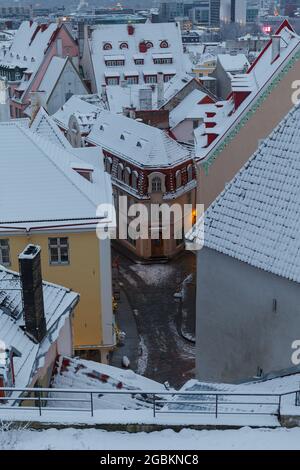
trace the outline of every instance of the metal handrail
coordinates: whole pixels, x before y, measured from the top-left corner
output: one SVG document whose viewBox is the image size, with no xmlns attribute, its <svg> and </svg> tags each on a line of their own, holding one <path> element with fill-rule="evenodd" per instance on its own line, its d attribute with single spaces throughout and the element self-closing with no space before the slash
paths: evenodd
<svg viewBox="0 0 300 470">
<path fill-rule="evenodd" d="M 159 414 L 200 414 L 215 415 L 216 418 L 221 415 L 258 415 L 281 416 L 282 398 L 288 396 L 295 395 L 295 406 L 300 406 L 300 390 L 294 390 L 289 392 L 279 393 L 257 393 L 209 391 L 148 391 L 132 389 L 121 390 L 81 389 L 29 388 L 0 387 L 0 418 L 2 410 L 24 410 L 24 407 L 16 406 L 2 406 L 1 402 L 12 402 L 16 403 L 32 401 L 35 405 L 34 407 L 25 407 L 28 410 L 38 410 L 40 416 L 42 416 L 42 410 L 53 411 L 78 411 L 89 412 L 93 418 L 95 410 L 95 404 L 94 399 L 99 395 L 140 396 L 152 399 L 148 404 L 152 406 L 154 419 Z M 70 407 L 65 407 L 57 408 L 44 406 L 45 403 L 52 402 L 63 402 L 86 403 L 89 407 L 77 409 Z M 277 408 L 275 412 L 247 410 L 223 410 L 224 407 L 245 406 L 255 406 L 259 407 L 264 406 L 272 406 Z M 68 396 L 61 398 L 44 396 L 49 393 L 54 394 L 65 394 Z M 68 398 L 69 394 L 82 395 L 88 395 L 88 398 Z M 185 409 L 164 408 L 166 405 L 181 406 L 186 405 Z M 255 398 L 268 398 L 273 400 L 271 402 L 255 400 Z M 180 397 L 178 401 L 167 400 L 167 397 Z M 251 401 L 241 401 L 241 397 L 249 397 Z M 222 400 L 222 397 L 236 399 L 235 401 Z M 6 393 L 17 393 L 21 394 L 18 396 L 6 395 Z M 190 397 L 193 399 L 184 401 L 183 397 Z M 27 394 L 33 394 L 33 396 L 23 396 Z M 191 406 L 198 407 L 193 409 L 188 408 Z"/>
</svg>

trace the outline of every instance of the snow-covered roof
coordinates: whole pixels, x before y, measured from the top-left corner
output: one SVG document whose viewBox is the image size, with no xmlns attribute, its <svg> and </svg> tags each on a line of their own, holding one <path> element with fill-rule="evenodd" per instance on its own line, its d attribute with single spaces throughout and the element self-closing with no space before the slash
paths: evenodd
<svg viewBox="0 0 300 470">
<path fill-rule="evenodd" d="M 296 106 L 263 142 L 257 151 L 209 208 L 205 213 L 204 228 L 204 246 L 249 264 L 255 267 L 299 283 L 300 279 L 300 216 L 298 211 L 300 196 L 299 182 L 300 178 L 300 108 Z M 192 241 L 202 238 L 201 221 L 199 221 L 187 238 Z"/>
<path fill-rule="evenodd" d="M 105 65 L 105 61 L 110 60 L 121 60 L 120 55 L 125 62 L 125 70 L 135 70 L 139 71 L 140 79 L 141 84 L 144 80 L 144 72 L 150 73 L 155 75 L 159 72 L 172 73 L 168 71 L 175 69 L 176 73 L 184 72 L 184 58 L 180 27 L 177 23 L 148 23 L 144 24 L 137 24 L 129 26 L 125 24 L 109 25 L 98 25 L 92 32 L 90 43 L 91 54 L 95 75 L 98 92 L 101 90 L 101 86 L 105 83 L 105 75 L 110 76 L 115 76 L 115 72 L 123 75 L 124 67 L 111 69 L 113 68 Z M 170 54 L 173 58 L 173 64 L 154 64 L 153 55 Z M 141 53 L 139 49 L 140 42 L 148 44 L 148 48 L 146 53 Z M 138 58 L 144 58 L 144 65 L 136 65 L 134 61 Z M 133 34 L 129 34 L 128 27 L 133 29 Z"/>
<path fill-rule="evenodd" d="M 58 366 L 51 386 L 56 389 L 98 389 L 110 391 L 127 390 L 140 390 L 143 395 L 115 395 L 113 394 L 94 396 L 94 409 L 135 409 L 150 408 L 152 405 L 146 394 L 147 390 L 152 391 L 162 392 L 166 390 L 163 385 L 144 377 L 138 375 L 132 371 L 121 369 L 107 365 L 76 358 L 60 357 L 58 362 Z M 55 398 L 65 398 L 65 401 L 61 402 L 59 406 L 73 406 L 75 404 L 67 400 L 74 398 L 71 393 L 66 396 L 62 391 L 61 393 L 55 393 Z M 83 394 L 81 398 L 85 398 Z M 78 403 L 74 406 L 78 407 Z"/>
<path fill-rule="evenodd" d="M 86 139 L 89 142 L 115 154 L 128 161 L 143 167 L 157 168 L 170 167 L 191 158 L 190 153 L 187 149 L 179 144 L 162 130 L 156 128 L 126 117 L 122 115 L 116 115 L 104 110 L 102 110 L 94 124 L 90 133 Z"/>
<path fill-rule="evenodd" d="M 242 71 L 247 67 L 250 65 L 247 58 L 244 54 L 238 54 L 234 55 L 228 54 L 219 54 L 218 56 L 218 60 L 221 65 L 226 72 L 231 72 Z"/>
<path fill-rule="evenodd" d="M 300 48 L 300 38 L 292 29 L 289 23 L 285 22 L 278 30 L 276 34 L 280 39 L 280 53 L 273 61 L 273 37 L 268 43 L 256 60 L 250 67 L 244 77 L 240 74 L 233 78 L 233 82 L 234 91 L 245 91 L 249 92 L 248 96 L 234 110 L 234 100 L 232 95 L 224 102 L 215 104 L 211 105 L 210 112 L 215 113 L 214 121 L 218 126 L 208 130 L 204 124 L 195 131 L 196 151 L 196 157 L 204 162 L 209 158 L 211 154 L 223 140 L 245 114 L 248 110 L 262 95 L 271 81 L 276 79 L 286 63 L 293 58 Z M 217 136 L 208 144 L 208 133 Z"/>
<path fill-rule="evenodd" d="M 158 108 L 157 98 L 158 96 L 156 84 L 149 85 L 145 84 L 136 85 L 124 86 L 115 86 L 111 85 L 106 87 L 106 93 L 109 110 L 114 113 L 123 113 L 123 108 L 127 108 L 132 106 L 138 110 L 141 110 L 140 101 L 140 96 L 141 90 L 150 90 L 152 97 L 152 109 L 154 110 Z M 164 96 L 163 107 L 194 78 L 186 74 L 178 74 L 168 82 L 164 83 Z"/>
<path fill-rule="evenodd" d="M 98 183 L 90 182 L 73 170 L 78 165 L 80 169 L 83 163 L 74 154 L 60 147 L 49 140 L 41 137 L 15 122 L 0 123 L 1 160 L 0 211 L 0 230 L 5 231 L 16 229 L 29 230 L 44 227 L 51 227 L 68 225 L 77 223 L 83 227 L 87 225 L 91 227 L 99 221 L 96 217 L 96 209 L 100 203 L 112 204 L 112 194 L 110 178 L 99 165 Z M 109 225 L 111 221 L 103 214 L 101 221 L 104 225 Z"/>
<path fill-rule="evenodd" d="M 41 107 L 38 113 L 34 119 L 30 127 L 31 131 L 44 138 L 51 141 L 52 143 L 57 145 L 64 149 L 73 150 L 72 146 L 69 142 L 64 136 L 62 132 L 55 123 L 53 119 L 51 119 L 45 110 Z"/>
<path fill-rule="evenodd" d="M 73 95 L 53 116 L 53 117 L 57 124 L 67 130 L 69 126 L 69 120 L 71 115 L 91 115 L 95 113 L 97 114 L 103 109 L 105 105 L 101 99 L 98 95 Z"/>
<path fill-rule="evenodd" d="M 210 104 L 205 103 L 205 101 L 203 105 L 202 101 L 209 96 L 204 92 L 200 90 L 195 89 L 182 100 L 170 113 L 170 124 L 171 128 L 173 128 L 186 119 L 200 119 L 205 117 L 205 112 L 210 109 Z"/>
<path fill-rule="evenodd" d="M 23 313 L 23 307 L 20 277 L 17 273 L 10 271 L 0 265 L 0 341 L 4 342 L 7 349 L 15 349 L 20 353 L 20 357 L 14 357 L 15 387 L 25 387 L 30 385 L 30 381 L 39 368 L 43 367 L 44 363 L 44 359 L 52 343 L 56 341 L 62 327 L 77 303 L 79 299 L 79 295 L 63 287 L 45 282 L 43 284 L 44 307 L 47 329 L 47 334 L 40 344 L 36 343 L 26 334 L 22 328 L 24 324 Z"/>
<path fill-rule="evenodd" d="M 24 21 L 20 26 L 13 39 L 11 47 L 6 53 L 0 52 L 0 64 L 9 67 L 18 67 L 35 71 L 39 67 L 44 56 L 45 51 L 52 36 L 59 26 L 57 23 L 52 23 L 48 25 L 40 25 L 35 22 Z"/>
<path fill-rule="evenodd" d="M 68 58 L 63 58 L 54 56 L 51 60 L 49 65 L 39 86 L 39 90 L 45 92 L 48 100 L 52 92 L 56 85 L 58 80 L 62 73 L 66 65 L 69 60 Z"/>
</svg>

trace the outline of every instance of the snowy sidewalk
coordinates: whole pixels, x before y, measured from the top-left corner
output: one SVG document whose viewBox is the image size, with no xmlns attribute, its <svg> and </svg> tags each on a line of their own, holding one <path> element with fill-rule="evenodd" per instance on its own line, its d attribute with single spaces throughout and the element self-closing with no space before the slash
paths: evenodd
<svg viewBox="0 0 300 470">
<path fill-rule="evenodd" d="M 290 429 L 257 429 L 243 428 L 239 430 L 211 431 L 200 431 L 185 429 L 178 433 L 168 429 L 159 432 L 131 434 L 122 432 L 110 432 L 94 429 L 87 429 L 83 430 L 70 428 L 62 430 L 51 429 L 40 432 L 29 430 L 13 430 L 0 434 L 0 450 L 16 449 L 21 450 L 136 450 L 245 450 L 300 450 L 300 428 Z"/>
</svg>

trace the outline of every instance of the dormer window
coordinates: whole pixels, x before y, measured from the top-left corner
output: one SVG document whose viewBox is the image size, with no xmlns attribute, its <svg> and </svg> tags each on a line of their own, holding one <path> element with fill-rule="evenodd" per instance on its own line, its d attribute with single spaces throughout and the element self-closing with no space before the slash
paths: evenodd
<svg viewBox="0 0 300 470">
<path fill-rule="evenodd" d="M 165 40 L 160 43 L 160 48 L 165 48 L 163 49 L 168 48 L 169 48 L 169 44 L 168 41 Z"/>
<path fill-rule="evenodd" d="M 141 148 L 142 146 L 141 142 L 139 140 L 136 145 L 137 147 Z"/>
<path fill-rule="evenodd" d="M 74 168 L 75 171 L 81 176 L 90 182 L 92 182 L 92 177 L 93 171 L 90 169 L 78 169 Z"/>
<path fill-rule="evenodd" d="M 103 131 L 104 131 L 104 126 L 102 125 L 100 125 L 100 130 Z"/>
<path fill-rule="evenodd" d="M 103 46 L 103 50 L 111 50 L 112 48 L 112 44 L 110 43 L 105 43 Z"/>
<path fill-rule="evenodd" d="M 124 134 L 121 134 L 120 138 L 121 140 L 125 140 L 125 138 Z"/>
</svg>

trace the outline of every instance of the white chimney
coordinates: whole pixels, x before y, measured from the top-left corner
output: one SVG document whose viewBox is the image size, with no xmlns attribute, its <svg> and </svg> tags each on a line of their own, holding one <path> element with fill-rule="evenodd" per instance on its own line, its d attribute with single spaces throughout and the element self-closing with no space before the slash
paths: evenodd
<svg viewBox="0 0 300 470">
<path fill-rule="evenodd" d="M 273 35 L 275 36 L 272 36 L 272 56 L 271 63 L 272 63 L 280 57 L 281 47 L 281 36 L 277 35 Z"/>
<path fill-rule="evenodd" d="M 0 122 L 6 122 L 10 120 L 10 113 L 9 98 L 7 82 L 6 80 L 0 79 Z"/>
<path fill-rule="evenodd" d="M 162 107 L 164 103 L 164 76 L 162 72 L 160 72 L 158 73 L 157 84 L 157 105 L 158 109 Z"/>
</svg>

